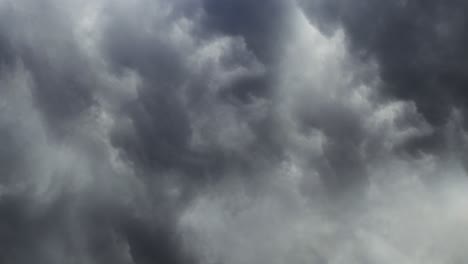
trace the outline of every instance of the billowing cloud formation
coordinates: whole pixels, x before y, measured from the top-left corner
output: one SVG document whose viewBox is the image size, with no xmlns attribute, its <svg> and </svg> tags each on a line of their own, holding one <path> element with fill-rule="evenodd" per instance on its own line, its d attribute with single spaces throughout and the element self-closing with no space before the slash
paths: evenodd
<svg viewBox="0 0 468 264">
<path fill-rule="evenodd" d="M 468 22 L 464 14 L 468 6 L 462 1 L 455 1 L 448 3 L 441 1 L 343 1 L 301 0 L 300 2 L 310 16 L 310 20 L 326 30 L 332 30 L 337 27 L 343 28 L 346 32 L 352 52 L 359 57 L 375 60 L 379 66 L 379 75 L 384 83 L 383 88 L 384 93 L 395 98 L 415 102 L 419 110 L 429 122 L 438 127 L 444 126 L 455 109 L 466 112 L 466 100 L 467 96 L 464 88 L 468 82 L 466 68 L 467 55 L 465 51 L 465 47 L 468 41 L 468 37 L 465 30 Z M 422 142 L 427 147 L 442 147 L 437 135 Z"/>
<path fill-rule="evenodd" d="M 456 3 L 359 1 L 352 3 L 341 1 L 157 0 L 80 1 L 72 0 L 0 1 L 0 239 L 0 263 L 234 263 L 461 263 L 468 258 L 465 251 L 468 197 L 464 191 L 468 186 L 465 169 L 466 138 L 465 127 L 463 53 L 464 4 Z"/>
</svg>

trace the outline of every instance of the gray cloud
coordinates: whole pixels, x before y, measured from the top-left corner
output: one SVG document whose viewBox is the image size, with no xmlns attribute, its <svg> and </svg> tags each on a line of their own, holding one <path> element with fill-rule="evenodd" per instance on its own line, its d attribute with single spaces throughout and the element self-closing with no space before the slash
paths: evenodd
<svg viewBox="0 0 468 264">
<path fill-rule="evenodd" d="M 205 0 L 191 1 L 94 1 L 0 1 L 0 242 L 0 262 L 5 263 L 356 263 L 442 263 L 465 260 L 463 232 L 454 232 L 452 225 L 465 225 L 461 218 L 467 196 L 461 191 L 466 184 L 464 164 L 467 143 L 464 127 L 462 56 L 462 46 L 456 41 L 463 27 L 463 16 L 448 16 L 459 6 L 439 3 L 382 3 L 310 2 Z M 400 42 L 391 41 L 388 32 L 402 36 Z M 440 45 L 440 52 L 429 53 L 435 46 Z M 438 146 L 427 152 L 430 143 Z M 428 219 L 422 223 L 417 218 L 422 216 Z M 439 13 L 433 21 L 428 17 Z"/>
<path fill-rule="evenodd" d="M 352 52 L 360 58 L 376 60 L 379 65 L 379 74 L 383 82 L 382 91 L 390 96 L 404 100 L 414 101 L 420 111 L 430 123 L 438 127 L 443 127 L 450 118 L 452 112 L 455 108 L 465 112 L 466 96 L 463 88 L 466 84 L 466 55 L 464 51 L 467 38 L 465 31 L 466 23 L 464 12 L 467 7 L 465 3 L 458 1 L 447 3 L 443 1 L 359 1 L 355 2 L 341 1 L 306 1 L 300 1 L 312 20 L 320 25 L 325 30 L 331 31 L 337 27 L 342 27 L 346 32 Z M 430 137 L 420 140 L 413 145 L 417 148 L 441 148 L 440 135 Z"/>
</svg>

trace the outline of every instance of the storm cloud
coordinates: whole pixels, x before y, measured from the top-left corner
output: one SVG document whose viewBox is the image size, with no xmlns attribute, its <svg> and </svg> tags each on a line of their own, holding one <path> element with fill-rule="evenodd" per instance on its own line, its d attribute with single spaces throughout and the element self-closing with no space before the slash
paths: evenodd
<svg viewBox="0 0 468 264">
<path fill-rule="evenodd" d="M 468 6 L 461 1 L 376 1 L 300 0 L 296 1 L 204 0 L 60 0 L 0 0 L 0 262 L 8 264 L 41 263 L 123 263 L 127 264 L 172 263 L 240 264 L 245 263 L 463 263 L 468 257 L 465 249 L 468 199 L 466 116 L 466 21 L 464 12 Z"/>
<path fill-rule="evenodd" d="M 357 1 L 353 2 L 345 1 L 306 1 L 300 1 L 312 20 L 325 30 L 331 31 L 335 28 L 340 27 L 346 31 L 351 52 L 362 59 L 375 60 L 379 66 L 379 75 L 384 83 L 382 89 L 385 94 L 394 98 L 415 102 L 419 111 L 423 114 L 427 121 L 438 127 L 444 126 L 448 122 L 455 109 L 466 113 L 466 93 L 464 88 L 467 83 L 466 60 L 465 48 L 468 39 L 466 32 L 467 19 L 464 14 L 468 6 L 462 1 L 452 1 L 448 3 L 441 1 Z M 444 147 L 437 143 L 441 139 L 431 140 L 433 146 Z"/>
</svg>

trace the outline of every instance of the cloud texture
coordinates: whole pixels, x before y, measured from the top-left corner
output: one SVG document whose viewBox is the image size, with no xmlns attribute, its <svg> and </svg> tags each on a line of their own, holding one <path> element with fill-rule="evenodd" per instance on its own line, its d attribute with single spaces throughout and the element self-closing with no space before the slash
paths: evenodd
<svg viewBox="0 0 468 264">
<path fill-rule="evenodd" d="M 466 3 L 441 1 L 239 0 L 14 0 L 0 0 L 0 264 L 83 263 L 167 264 L 318 263 L 464 263 L 468 258 L 465 248 L 468 235 L 466 153 L 466 65 Z"/>
</svg>

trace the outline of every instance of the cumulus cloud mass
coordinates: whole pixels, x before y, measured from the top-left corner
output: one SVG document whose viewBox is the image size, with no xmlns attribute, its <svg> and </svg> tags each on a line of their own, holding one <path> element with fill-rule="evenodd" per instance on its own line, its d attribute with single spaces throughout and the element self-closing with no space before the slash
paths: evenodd
<svg viewBox="0 0 468 264">
<path fill-rule="evenodd" d="M 0 264 L 99 264 L 104 263 L 127 264 L 349 264 L 378 263 L 427 264 L 468 263 L 468 223 L 468 91 L 468 5 L 466 1 L 415 0 L 0 0 Z"/>
</svg>

